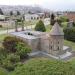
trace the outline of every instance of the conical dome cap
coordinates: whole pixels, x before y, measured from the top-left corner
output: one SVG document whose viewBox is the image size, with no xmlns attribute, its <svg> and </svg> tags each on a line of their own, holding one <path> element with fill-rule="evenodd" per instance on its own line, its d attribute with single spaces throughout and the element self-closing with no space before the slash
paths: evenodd
<svg viewBox="0 0 75 75">
<path fill-rule="evenodd" d="M 64 35 L 64 34 L 58 23 L 56 22 L 52 28 L 50 32 L 50 35 Z"/>
</svg>

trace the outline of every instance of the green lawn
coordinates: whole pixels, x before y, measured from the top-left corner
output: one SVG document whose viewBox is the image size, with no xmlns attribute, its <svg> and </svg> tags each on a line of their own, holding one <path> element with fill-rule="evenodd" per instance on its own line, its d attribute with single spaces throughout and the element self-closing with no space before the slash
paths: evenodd
<svg viewBox="0 0 75 75">
<path fill-rule="evenodd" d="M 75 43 L 70 41 L 64 40 L 64 45 L 66 45 L 72 47 L 72 50 L 75 50 Z"/>
<path fill-rule="evenodd" d="M 21 66 L 18 66 L 13 72 L 12 71 L 10 75 L 75 75 L 75 61 L 71 62 L 65 62 L 57 60 L 53 60 L 46 58 L 34 58 L 36 59 L 31 59 L 26 62 L 24 62 L 26 63 Z M 74 63 L 73 64 L 73 62 L 74 62 Z"/>
<path fill-rule="evenodd" d="M 4 41 L 2 40 L 8 35 L 6 34 L 1 34 L 0 37 L 0 41 Z"/>
<path fill-rule="evenodd" d="M 0 34 L 0 47 L 2 47 L 2 42 L 5 37 L 9 35 L 6 34 L 2 34 L 1 36 Z"/>
<path fill-rule="evenodd" d="M 8 72 L 4 69 L 0 67 L 0 75 L 8 75 Z"/>
<path fill-rule="evenodd" d="M 63 28 L 67 27 L 67 23 L 69 22 L 63 22 L 62 25 L 62 27 L 65 27 Z"/>
<path fill-rule="evenodd" d="M 33 20 L 29 21 L 25 21 L 24 24 L 25 22 L 25 26 L 34 25 L 39 21 L 37 20 Z"/>
<path fill-rule="evenodd" d="M 50 32 L 50 31 L 52 27 L 51 25 L 47 25 L 46 28 L 46 32 Z"/>
</svg>

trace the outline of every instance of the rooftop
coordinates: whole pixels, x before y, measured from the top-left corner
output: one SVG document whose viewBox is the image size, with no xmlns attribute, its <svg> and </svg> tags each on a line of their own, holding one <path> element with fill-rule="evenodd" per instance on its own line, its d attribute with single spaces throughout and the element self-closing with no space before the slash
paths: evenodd
<svg viewBox="0 0 75 75">
<path fill-rule="evenodd" d="M 52 28 L 50 32 L 50 35 L 64 35 L 64 34 L 58 23 L 56 22 Z"/>
</svg>

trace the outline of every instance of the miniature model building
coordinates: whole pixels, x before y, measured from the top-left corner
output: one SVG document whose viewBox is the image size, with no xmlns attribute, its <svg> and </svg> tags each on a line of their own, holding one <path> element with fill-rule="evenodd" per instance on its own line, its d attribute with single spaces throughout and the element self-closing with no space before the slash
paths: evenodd
<svg viewBox="0 0 75 75">
<path fill-rule="evenodd" d="M 66 46 L 64 46 L 64 34 L 58 23 L 56 22 L 49 33 L 45 32 L 33 31 L 29 30 L 17 32 L 10 33 L 10 34 L 19 38 L 25 41 L 30 45 L 32 49 L 32 53 L 29 54 L 34 55 L 36 55 L 40 53 L 57 59 L 60 59 L 58 58 L 63 59 L 67 57 L 72 55 L 71 52 L 71 48 Z"/>
</svg>

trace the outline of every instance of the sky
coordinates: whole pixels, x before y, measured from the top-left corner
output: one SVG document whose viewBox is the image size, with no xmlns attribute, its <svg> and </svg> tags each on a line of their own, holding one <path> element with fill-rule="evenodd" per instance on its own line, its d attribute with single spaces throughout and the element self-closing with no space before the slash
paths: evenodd
<svg viewBox="0 0 75 75">
<path fill-rule="evenodd" d="M 0 0 L 0 5 L 32 5 L 33 6 L 38 5 L 44 8 L 46 8 L 52 10 L 67 10 L 65 11 L 69 10 L 73 10 L 74 12 L 75 8 L 75 0 Z"/>
</svg>

